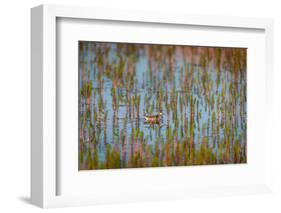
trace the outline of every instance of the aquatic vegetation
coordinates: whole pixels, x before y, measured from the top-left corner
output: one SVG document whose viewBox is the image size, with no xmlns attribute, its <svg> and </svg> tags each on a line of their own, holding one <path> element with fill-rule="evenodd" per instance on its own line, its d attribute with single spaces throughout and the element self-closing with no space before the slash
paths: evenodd
<svg viewBox="0 0 281 213">
<path fill-rule="evenodd" d="M 246 64 L 247 50 L 242 48 L 220 48 L 164 45 L 88 42 L 80 41 L 79 46 L 79 170 L 129 168 L 200 165 L 243 163 L 247 163 L 247 93 Z"/>
</svg>

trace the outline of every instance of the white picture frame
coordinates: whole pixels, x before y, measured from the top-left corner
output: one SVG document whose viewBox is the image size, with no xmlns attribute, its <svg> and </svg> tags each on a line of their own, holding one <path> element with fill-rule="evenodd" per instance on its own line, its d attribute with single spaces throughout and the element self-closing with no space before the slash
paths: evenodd
<svg viewBox="0 0 281 213">
<path fill-rule="evenodd" d="M 271 167 L 270 154 L 272 147 L 270 131 L 271 131 L 272 108 L 273 74 L 273 21 L 269 19 L 206 16 L 198 15 L 157 13 L 144 11 L 126 11 L 109 9 L 91 8 L 68 6 L 42 5 L 31 9 L 31 56 L 32 60 L 31 73 L 31 149 L 31 199 L 32 203 L 43 208 L 54 207 L 98 204 L 103 203 L 109 203 L 150 200 L 160 200 L 204 196 L 262 193 L 271 191 L 271 180 L 272 176 Z M 108 196 L 108 190 L 102 196 L 79 193 L 79 195 L 66 195 L 58 193 L 59 176 L 59 172 L 58 159 L 60 159 L 57 144 L 57 90 L 59 82 L 57 80 L 57 51 L 58 45 L 57 40 L 58 18 L 70 19 L 110 21 L 116 21 L 120 24 L 128 22 L 135 23 L 151 23 L 158 27 L 165 26 L 172 29 L 176 26 L 196 26 L 217 29 L 215 28 L 225 29 L 231 32 L 233 30 L 256 30 L 262 32 L 264 36 L 264 68 L 261 74 L 265 74 L 266 78 L 261 80 L 265 82 L 265 87 L 261 89 L 262 93 L 266 96 L 264 98 L 266 113 L 263 120 L 259 120 L 267 131 L 262 135 L 264 139 L 263 145 L 266 149 L 265 153 L 260 157 L 266 158 L 265 165 L 258 171 L 264 173 L 264 178 L 253 184 L 248 183 L 231 185 L 223 184 L 218 186 L 200 187 L 199 183 L 195 183 L 193 188 L 184 187 L 181 189 L 173 185 L 168 185 L 167 189 L 163 183 L 159 184 L 158 188 L 152 188 L 147 195 L 127 190 L 122 191 L 118 193 L 112 192 L 112 196 Z M 159 175 L 180 174 L 185 168 L 174 170 L 157 170 L 153 175 Z M 133 171 L 133 175 L 137 176 L 142 175 L 139 171 Z M 210 166 L 207 170 L 211 172 L 214 167 Z M 163 185 L 163 189 L 158 189 Z M 123 193 L 121 197 L 119 193 Z"/>
</svg>

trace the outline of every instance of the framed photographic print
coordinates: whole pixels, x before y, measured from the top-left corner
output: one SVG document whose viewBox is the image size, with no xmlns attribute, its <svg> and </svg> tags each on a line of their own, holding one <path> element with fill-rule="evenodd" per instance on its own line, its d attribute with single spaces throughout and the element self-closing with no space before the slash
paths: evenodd
<svg viewBox="0 0 281 213">
<path fill-rule="evenodd" d="M 159 200 L 183 198 L 187 197 L 261 193 L 270 192 L 271 177 L 270 150 L 272 148 L 270 134 L 272 100 L 271 95 L 272 88 L 273 22 L 268 19 L 205 16 L 198 16 L 183 14 L 166 14 L 141 11 L 131 11 L 61 6 L 43 5 L 32 9 L 32 128 L 31 197 L 34 204 L 43 207 L 85 205 L 102 203 L 135 202 L 146 200 Z"/>
</svg>

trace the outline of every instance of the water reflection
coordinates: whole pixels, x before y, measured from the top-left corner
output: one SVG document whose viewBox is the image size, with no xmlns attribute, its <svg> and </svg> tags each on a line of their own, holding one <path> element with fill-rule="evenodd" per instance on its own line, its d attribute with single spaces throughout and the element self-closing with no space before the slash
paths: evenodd
<svg viewBox="0 0 281 213">
<path fill-rule="evenodd" d="M 238 48 L 217 48 L 182 46 L 86 42 L 79 42 L 79 138 L 79 170 L 96 169 L 125 168 L 213 164 L 246 163 L 246 49 Z"/>
</svg>

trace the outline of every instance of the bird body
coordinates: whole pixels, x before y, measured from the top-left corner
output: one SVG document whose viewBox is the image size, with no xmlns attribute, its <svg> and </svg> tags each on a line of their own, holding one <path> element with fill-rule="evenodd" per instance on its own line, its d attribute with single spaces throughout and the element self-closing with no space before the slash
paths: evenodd
<svg viewBox="0 0 281 213">
<path fill-rule="evenodd" d="M 145 120 L 146 122 L 155 123 L 160 121 L 162 114 L 161 112 L 155 115 L 144 115 Z"/>
</svg>

